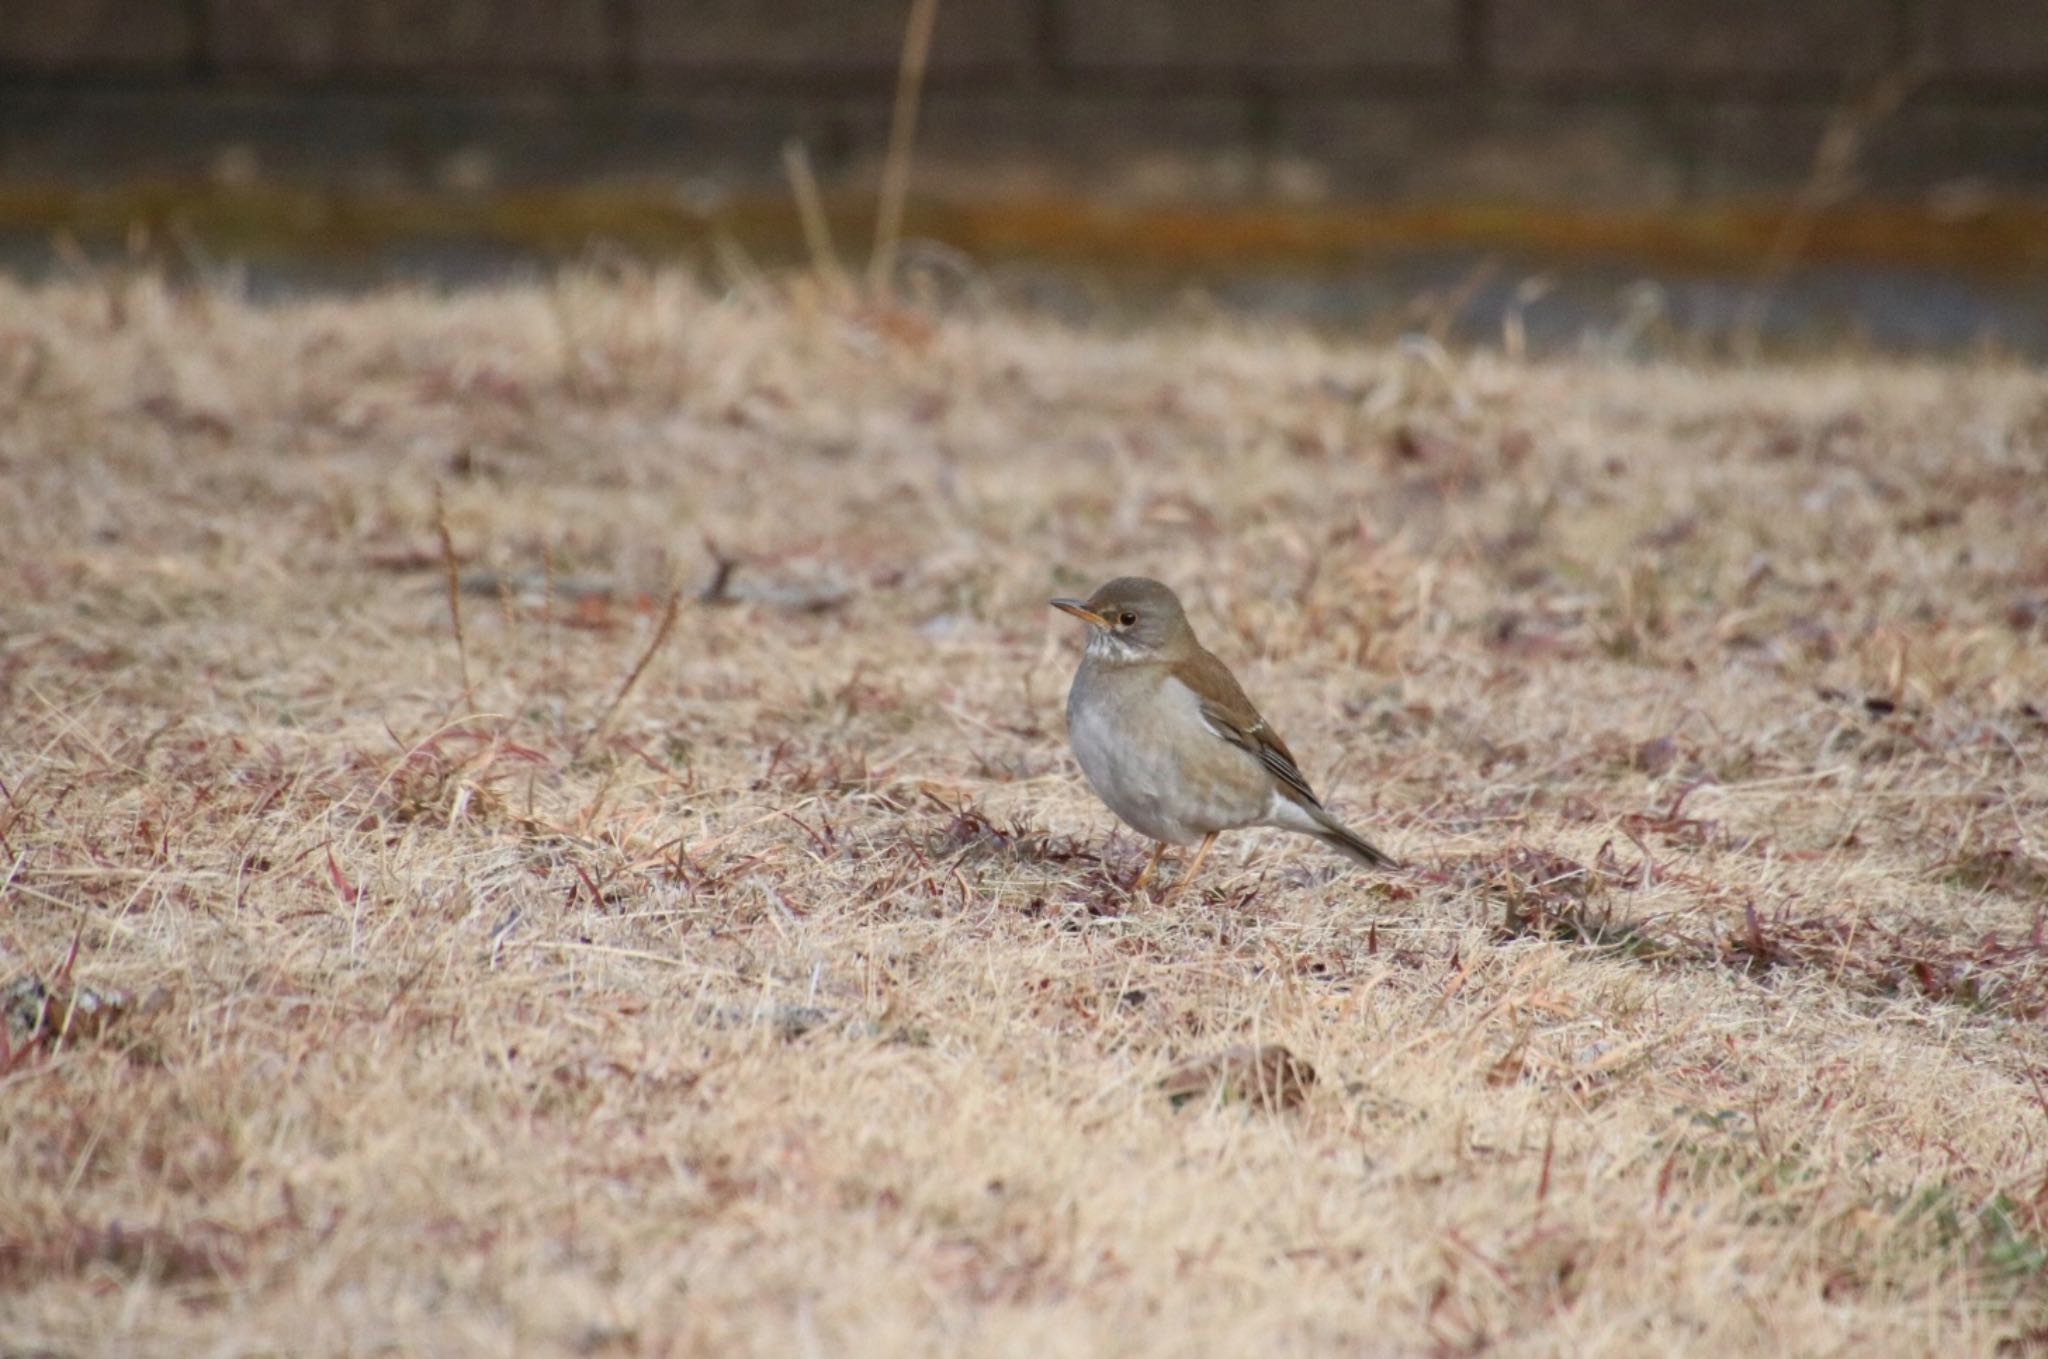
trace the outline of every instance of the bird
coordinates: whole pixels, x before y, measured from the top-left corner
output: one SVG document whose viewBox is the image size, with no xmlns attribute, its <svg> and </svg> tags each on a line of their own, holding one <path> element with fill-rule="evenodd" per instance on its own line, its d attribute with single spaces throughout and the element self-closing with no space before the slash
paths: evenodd
<svg viewBox="0 0 2048 1359">
<path fill-rule="evenodd" d="M 1086 598 L 1054 598 L 1050 605 L 1089 624 L 1087 646 L 1067 696 L 1066 711 L 1070 745 L 1091 788 L 1122 821 L 1158 844 L 1130 890 L 1134 894 L 1146 887 L 1169 845 L 1200 844 L 1172 896 L 1192 881 L 1220 833 L 1261 825 L 1312 836 L 1363 866 L 1395 870 L 1398 862 L 1347 827 L 1323 806 L 1285 742 L 1255 707 L 1225 664 L 1201 645 L 1173 589 L 1147 577 L 1117 577 Z"/>
</svg>

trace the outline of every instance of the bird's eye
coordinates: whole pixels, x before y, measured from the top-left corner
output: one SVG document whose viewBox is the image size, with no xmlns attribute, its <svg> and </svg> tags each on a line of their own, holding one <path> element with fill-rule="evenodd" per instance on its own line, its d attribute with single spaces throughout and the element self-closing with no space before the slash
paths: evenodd
<svg viewBox="0 0 2048 1359">
<path fill-rule="evenodd" d="M 1136 613 L 1131 611 L 1124 611 L 1119 618 L 1119 622 L 1121 626 L 1128 627 L 1133 626 L 1138 621 L 1138 617 Z"/>
</svg>

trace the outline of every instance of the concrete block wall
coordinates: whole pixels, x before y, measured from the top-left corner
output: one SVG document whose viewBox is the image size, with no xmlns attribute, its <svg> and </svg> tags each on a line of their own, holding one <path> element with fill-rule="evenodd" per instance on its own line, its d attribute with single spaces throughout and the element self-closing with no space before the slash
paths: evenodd
<svg viewBox="0 0 2048 1359">
<path fill-rule="evenodd" d="M 1157 199 L 1555 200 L 1653 204 L 1790 193 L 1808 178 L 1819 141 L 1871 87 L 1894 83 L 1904 101 L 1857 131 L 1855 187 L 1877 197 L 2048 195 L 2048 0 L 1041 0 L 942 0 L 920 148 L 928 185 L 1102 189 Z M 289 182 L 390 185 L 463 183 L 682 177 L 732 183 L 779 180 L 781 143 L 799 137 L 827 178 L 870 175 L 883 147 L 907 0 L 21 0 L 0 4 L 0 183 L 262 174 Z"/>
</svg>

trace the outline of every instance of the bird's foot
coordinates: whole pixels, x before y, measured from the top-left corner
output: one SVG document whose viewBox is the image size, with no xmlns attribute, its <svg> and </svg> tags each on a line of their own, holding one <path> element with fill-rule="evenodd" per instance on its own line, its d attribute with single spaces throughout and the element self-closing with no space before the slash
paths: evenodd
<svg viewBox="0 0 2048 1359">
<path fill-rule="evenodd" d="M 1166 844 L 1160 843 L 1155 848 L 1148 861 L 1126 889 L 1128 895 L 1134 899 L 1140 896 L 1153 878 L 1166 850 Z"/>
<path fill-rule="evenodd" d="M 1192 858 L 1165 899 L 1166 904 L 1170 904 L 1177 901 L 1183 892 L 1194 879 L 1217 839 L 1217 832 L 1212 832 L 1205 836 Z"/>
</svg>

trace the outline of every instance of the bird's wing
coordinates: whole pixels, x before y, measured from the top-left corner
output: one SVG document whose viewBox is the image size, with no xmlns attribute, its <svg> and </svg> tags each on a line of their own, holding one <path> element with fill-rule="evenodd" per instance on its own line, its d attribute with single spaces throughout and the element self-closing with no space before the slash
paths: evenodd
<svg viewBox="0 0 2048 1359">
<path fill-rule="evenodd" d="M 1283 739 L 1258 712 L 1228 669 L 1211 654 L 1202 650 L 1194 660 L 1191 688 L 1196 692 L 1203 720 L 1219 737 L 1251 753 L 1280 782 L 1285 790 L 1310 806 L 1320 808 L 1319 801 Z"/>
</svg>

